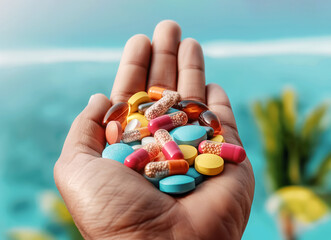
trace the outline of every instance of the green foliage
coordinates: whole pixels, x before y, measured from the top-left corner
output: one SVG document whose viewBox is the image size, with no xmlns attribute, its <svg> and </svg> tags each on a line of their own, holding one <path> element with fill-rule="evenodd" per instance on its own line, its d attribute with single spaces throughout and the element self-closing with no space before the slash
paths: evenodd
<svg viewBox="0 0 331 240">
<path fill-rule="evenodd" d="M 314 109 L 300 125 L 297 121 L 298 117 L 297 106 L 297 99 L 294 91 L 287 89 L 280 98 L 274 98 L 267 101 L 253 103 L 253 110 L 258 126 L 262 134 L 264 142 L 264 148 L 267 164 L 267 173 L 270 190 L 274 191 L 288 185 L 307 185 L 322 186 L 328 173 L 331 169 L 331 153 L 324 159 L 313 177 L 308 176 L 306 168 L 314 153 L 321 136 L 325 129 L 323 129 L 323 120 L 326 115 L 328 107 L 326 104 L 322 104 Z"/>
</svg>

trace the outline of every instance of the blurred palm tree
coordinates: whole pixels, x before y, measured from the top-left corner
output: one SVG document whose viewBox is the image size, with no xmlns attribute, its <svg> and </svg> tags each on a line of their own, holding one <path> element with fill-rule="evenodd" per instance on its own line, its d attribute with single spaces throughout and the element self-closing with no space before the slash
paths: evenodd
<svg viewBox="0 0 331 240">
<path fill-rule="evenodd" d="M 323 123 L 328 108 L 327 104 L 322 104 L 316 107 L 306 118 L 301 124 L 298 121 L 297 98 L 293 90 L 286 89 L 281 97 L 254 103 L 253 110 L 258 126 L 262 134 L 264 142 L 264 148 L 267 171 L 267 187 L 274 196 L 270 202 L 274 203 L 277 198 L 277 209 L 281 222 L 284 235 L 286 239 L 296 239 L 296 221 L 302 222 L 306 224 L 314 222 L 326 215 L 328 211 L 327 205 L 331 206 L 331 194 L 325 186 L 327 176 L 331 169 L 331 152 L 326 155 L 320 162 L 318 167 L 314 173 L 308 172 L 308 165 L 312 159 L 322 135 L 326 129 Z M 312 209 L 307 208 L 307 204 L 311 207 L 314 202 Z"/>
</svg>

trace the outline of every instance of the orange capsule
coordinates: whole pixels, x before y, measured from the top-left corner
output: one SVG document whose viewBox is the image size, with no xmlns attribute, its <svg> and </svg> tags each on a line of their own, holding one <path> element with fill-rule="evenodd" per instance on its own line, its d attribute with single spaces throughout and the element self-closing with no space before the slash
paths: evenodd
<svg viewBox="0 0 331 240">
<path fill-rule="evenodd" d="M 112 106 L 107 112 L 104 117 L 103 122 L 102 122 L 104 127 L 111 121 L 117 121 L 121 123 L 122 129 L 126 129 L 125 128 L 127 122 L 126 119 L 129 113 L 129 104 L 125 102 L 121 102 Z"/>
<path fill-rule="evenodd" d="M 165 161 L 151 162 L 146 165 L 145 168 L 144 172 L 147 177 L 154 178 L 161 178 L 166 177 L 171 175 L 175 175 L 182 174 L 182 175 L 186 174 L 189 168 L 189 164 L 185 160 L 181 159 L 182 160 L 173 160 Z"/>
<path fill-rule="evenodd" d="M 147 127 L 144 127 L 136 129 L 130 131 L 124 132 L 122 136 L 122 141 L 125 143 L 127 143 L 135 141 L 140 140 L 145 137 L 150 136 L 151 134 Z"/>
<path fill-rule="evenodd" d="M 198 120 L 199 120 L 199 124 L 203 126 L 208 126 L 213 128 L 214 130 L 214 136 L 217 135 L 219 135 L 221 131 L 221 124 L 219 119 L 216 114 L 209 110 L 208 110 L 201 113 Z"/>
<path fill-rule="evenodd" d="M 165 96 L 165 95 L 172 94 L 176 96 L 176 101 L 179 102 L 180 100 L 180 94 L 178 92 L 174 91 L 168 90 L 164 88 L 154 86 L 150 88 L 149 87 L 148 93 L 149 97 L 154 100 L 158 100 Z"/>
<path fill-rule="evenodd" d="M 208 106 L 207 106 L 203 103 L 197 101 L 191 100 L 185 100 L 180 102 L 174 107 L 178 107 L 179 110 L 184 111 L 187 115 L 189 119 L 189 121 L 193 121 L 198 120 L 199 117 L 201 113 L 207 110 L 209 110 Z"/>
</svg>

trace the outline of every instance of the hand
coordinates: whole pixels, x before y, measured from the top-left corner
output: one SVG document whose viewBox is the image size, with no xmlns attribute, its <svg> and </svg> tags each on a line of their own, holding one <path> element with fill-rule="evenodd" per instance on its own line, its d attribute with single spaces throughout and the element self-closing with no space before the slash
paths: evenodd
<svg viewBox="0 0 331 240">
<path fill-rule="evenodd" d="M 221 119 L 225 140 L 230 143 L 241 145 L 235 121 L 228 98 L 222 88 L 215 84 L 205 85 L 204 62 L 202 50 L 198 42 L 192 39 L 186 39 L 180 42 L 181 34 L 180 26 L 172 21 L 163 21 L 156 26 L 152 43 L 145 35 L 134 35 L 126 44 L 112 91 L 110 101 L 105 95 L 97 94 L 92 96 L 87 106 L 74 121 L 63 147 L 62 153 L 54 168 L 55 182 L 76 224 L 85 239 L 91 239 L 240 239 L 248 222 L 254 191 L 254 178 L 252 168 L 248 159 L 237 165 L 226 162 L 223 174 L 207 179 L 192 192 L 184 196 L 175 198 L 159 191 L 141 175 L 116 161 L 100 158 L 105 145 L 104 129 L 101 124 L 104 115 L 111 105 L 120 102 L 127 101 L 130 96 L 139 91 L 143 91 L 155 85 L 178 91 L 184 99 L 192 99 L 206 103 Z"/>
</svg>

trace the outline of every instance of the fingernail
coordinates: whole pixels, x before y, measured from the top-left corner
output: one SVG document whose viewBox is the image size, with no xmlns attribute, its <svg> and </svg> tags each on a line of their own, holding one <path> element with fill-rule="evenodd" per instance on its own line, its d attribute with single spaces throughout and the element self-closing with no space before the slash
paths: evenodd
<svg viewBox="0 0 331 240">
<path fill-rule="evenodd" d="M 89 105 L 94 97 L 94 95 L 91 95 L 88 103 Z"/>
</svg>

